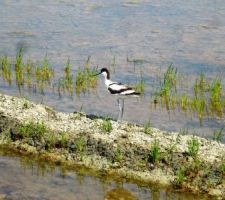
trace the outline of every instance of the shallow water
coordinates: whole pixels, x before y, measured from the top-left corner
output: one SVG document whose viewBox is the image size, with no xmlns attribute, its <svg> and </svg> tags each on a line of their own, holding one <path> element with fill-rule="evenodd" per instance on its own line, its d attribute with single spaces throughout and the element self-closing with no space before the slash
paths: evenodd
<svg viewBox="0 0 225 200">
<path fill-rule="evenodd" d="M 157 200 L 190 200 L 195 198 L 200 199 L 207 199 L 201 196 L 196 196 L 189 194 L 181 194 L 154 187 L 140 187 L 132 183 L 126 183 L 110 181 L 105 178 L 97 178 L 86 175 L 82 175 L 82 173 L 74 171 L 69 171 L 53 165 L 49 165 L 43 162 L 38 162 L 32 161 L 28 158 L 24 157 L 17 157 L 8 153 L 2 152 L 0 149 L 0 198 L 11 200 L 24 199 L 46 200 L 55 199 L 96 200 L 106 199 L 111 200 L 150 200 L 148 199 Z"/>
<path fill-rule="evenodd" d="M 179 81 L 185 85 L 191 85 L 200 73 L 204 72 L 208 78 L 221 77 L 224 85 L 225 65 L 225 5 L 223 0 L 213 0 L 201 1 L 193 0 L 185 2 L 174 0 L 167 1 L 163 0 L 117 0 L 113 1 L 99 0 L 90 1 L 54 0 L 47 1 L 23 0 L 2 0 L 0 4 L 0 56 L 5 54 L 15 57 L 17 50 L 23 46 L 25 53 L 25 59 L 30 58 L 35 61 L 40 61 L 47 54 L 51 65 L 56 73 L 56 77 L 60 78 L 66 59 L 70 57 L 73 72 L 84 65 L 87 57 L 91 55 L 91 66 L 110 67 L 115 56 L 115 71 L 112 75 L 113 79 L 130 84 L 135 84 L 142 73 L 146 84 L 145 97 L 138 101 L 136 99 L 126 100 L 125 107 L 124 120 L 139 123 L 144 123 L 150 120 L 154 126 L 162 129 L 178 131 L 183 128 L 188 128 L 189 132 L 212 138 L 213 131 L 221 128 L 224 124 L 224 119 L 210 118 L 204 119 L 202 128 L 197 118 L 177 111 L 172 111 L 168 113 L 166 109 L 159 107 L 155 109 L 149 101 L 159 72 L 164 71 L 172 63 L 185 78 Z M 20 94 L 15 85 L 9 86 L 0 78 L 0 92 L 18 96 L 24 96 L 36 102 L 42 102 L 51 106 L 60 111 L 72 112 L 81 109 L 85 112 L 100 115 L 117 117 L 118 109 L 115 97 L 110 97 L 101 80 L 96 91 L 89 93 L 78 98 L 75 94 L 73 98 L 66 95 L 60 98 L 57 93 L 46 91 L 45 95 L 29 93 L 25 88 Z M 136 59 L 137 63 L 127 62 L 127 56 L 132 59 Z"/>
</svg>

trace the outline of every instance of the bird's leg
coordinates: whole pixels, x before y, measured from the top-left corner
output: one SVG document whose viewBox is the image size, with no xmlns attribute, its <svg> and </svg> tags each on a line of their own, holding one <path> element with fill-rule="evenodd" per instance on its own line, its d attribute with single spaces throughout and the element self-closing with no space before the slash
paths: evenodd
<svg viewBox="0 0 225 200">
<path fill-rule="evenodd" d="M 120 99 L 119 97 L 117 100 L 117 101 L 119 108 L 119 112 L 118 116 L 117 121 L 120 121 L 121 110 Z"/>
<path fill-rule="evenodd" d="M 122 121 L 124 110 L 124 99 L 122 97 L 121 101 L 122 99 L 122 103 L 121 114 L 121 119 Z"/>
<path fill-rule="evenodd" d="M 119 108 L 119 113 L 117 121 L 121 121 L 123 116 L 124 108 L 124 99 L 120 98 L 118 98 L 117 101 Z"/>
</svg>

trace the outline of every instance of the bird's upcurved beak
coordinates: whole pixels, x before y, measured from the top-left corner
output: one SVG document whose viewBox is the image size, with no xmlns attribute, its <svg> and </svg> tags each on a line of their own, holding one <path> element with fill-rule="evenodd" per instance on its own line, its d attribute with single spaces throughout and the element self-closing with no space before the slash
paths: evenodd
<svg viewBox="0 0 225 200">
<path fill-rule="evenodd" d="M 98 73 L 93 75 L 93 76 L 97 76 L 101 74 L 101 72 Z"/>
</svg>

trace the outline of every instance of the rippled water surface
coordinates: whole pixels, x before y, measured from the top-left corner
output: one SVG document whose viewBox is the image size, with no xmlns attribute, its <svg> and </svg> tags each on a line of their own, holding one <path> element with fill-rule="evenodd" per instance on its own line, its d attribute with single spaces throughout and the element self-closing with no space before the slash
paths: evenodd
<svg viewBox="0 0 225 200">
<path fill-rule="evenodd" d="M 22 157 L 16 157 L 4 152 L 0 151 L 0 199 L 14 200 L 21 199 L 25 200 L 27 199 L 42 200 L 59 199 L 68 200 L 66 199 L 75 200 L 148 200 L 190 200 L 195 198 L 200 199 L 206 199 L 201 196 L 195 196 L 188 194 L 181 194 L 168 191 L 165 189 L 158 189 L 154 187 L 147 188 L 145 187 L 139 187 L 135 184 L 110 181 L 105 178 L 95 178 L 90 176 L 84 175 L 80 172 L 66 170 L 52 165 L 48 165 L 43 162 L 36 162 L 32 161 L 28 158 Z"/>
<path fill-rule="evenodd" d="M 190 131 L 202 136 L 212 137 L 212 131 L 222 127 L 225 119 L 209 118 L 203 120 L 203 126 L 199 128 L 199 122 L 197 118 L 177 111 L 167 112 L 165 108 L 154 108 L 150 102 L 157 75 L 162 72 L 172 63 L 183 77 L 179 79 L 180 84 L 191 85 L 199 74 L 203 72 L 208 78 L 221 77 L 224 85 L 225 65 L 225 5 L 223 0 L 210 0 L 202 1 L 192 0 L 188 1 L 166 0 L 116 0 L 112 1 L 100 0 L 89 1 L 57 0 L 41 1 L 31 0 L 1 0 L 0 5 L 0 55 L 6 54 L 12 57 L 12 64 L 18 49 L 23 47 L 25 59 L 29 58 L 35 61 L 40 61 L 47 54 L 51 65 L 56 73 L 56 77 L 60 77 L 65 63 L 69 56 L 72 67 L 72 72 L 75 73 L 79 67 L 83 67 L 88 56 L 91 55 L 91 66 L 109 67 L 113 73 L 112 64 L 115 60 L 115 71 L 112 75 L 112 79 L 129 84 L 135 84 L 142 74 L 146 84 L 145 97 L 140 100 L 126 100 L 125 107 L 124 120 L 144 123 L 151 119 L 153 126 L 164 129 L 178 131 L 182 128 L 189 128 Z M 60 111 L 72 112 L 81 109 L 88 113 L 117 117 L 118 108 L 115 97 L 110 97 L 101 80 L 96 91 L 83 95 L 79 99 L 75 94 L 72 98 L 67 95 L 59 98 L 58 94 L 48 91 L 45 95 L 28 93 L 25 89 L 20 94 L 15 85 L 9 86 L 0 77 L 0 91 L 11 95 L 24 96 L 36 102 L 42 102 L 51 106 Z M 128 62 L 126 57 L 137 60 L 134 62 Z"/>
</svg>

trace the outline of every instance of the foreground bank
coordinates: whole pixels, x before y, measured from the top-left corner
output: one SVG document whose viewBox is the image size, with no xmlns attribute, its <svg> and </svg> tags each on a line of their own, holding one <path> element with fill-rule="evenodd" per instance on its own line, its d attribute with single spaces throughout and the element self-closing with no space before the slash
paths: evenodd
<svg viewBox="0 0 225 200">
<path fill-rule="evenodd" d="M 117 176 L 143 183 L 155 183 L 166 186 L 172 186 L 177 189 L 181 189 L 194 192 L 204 192 L 222 199 L 225 197 L 225 145 L 206 139 L 189 135 L 183 135 L 176 133 L 167 133 L 151 127 L 140 127 L 133 124 L 125 123 L 118 123 L 114 121 L 95 118 L 86 116 L 84 113 L 65 113 L 57 112 L 47 106 L 33 103 L 23 99 L 0 94 L 0 143 L 1 147 L 9 148 L 35 156 L 41 157 L 59 163 L 63 163 L 69 166 L 75 165 L 82 165 L 92 169 L 100 174 Z"/>
</svg>

